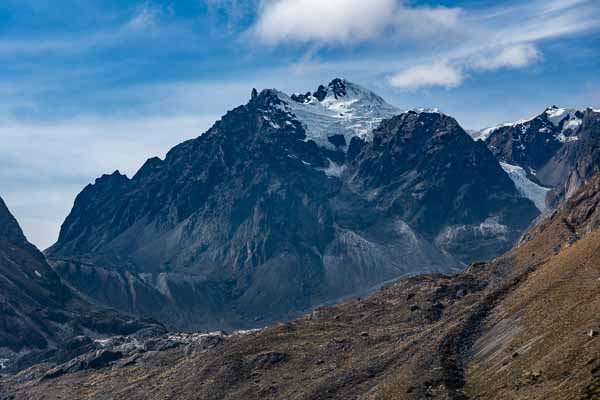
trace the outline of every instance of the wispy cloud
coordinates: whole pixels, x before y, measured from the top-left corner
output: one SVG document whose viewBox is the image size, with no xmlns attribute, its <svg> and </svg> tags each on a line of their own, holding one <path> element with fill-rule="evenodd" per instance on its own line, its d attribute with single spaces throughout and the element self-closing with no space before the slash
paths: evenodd
<svg viewBox="0 0 600 400">
<path fill-rule="evenodd" d="M 471 65 L 474 70 L 486 70 L 490 71 L 505 68 L 513 68 L 515 69 L 527 67 L 543 59 L 541 53 L 532 43 L 523 43 L 503 48 L 497 51 L 491 51 L 487 53 L 478 54 Z"/>
<path fill-rule="evenodd" d="M 112 46 L 137 37 L 153 33 L 159 26 L 159 20 L 168 14 L 168 8 L 158 7 L 147 1 L 134 8 L 128 19 L 123 22 L 113 26 L 92 30 L 76 36 L 70 35 L 45 35 L 41 37 L 27 39 L 6 37 L 0 40 L 0 55 L 36 54 L 53 52 L 70 53 L 77 53 L 93 49 Z"/>
<path fill-rule="evenodd" d="M 441 86 L 449 88 L 458 86 L 464 81 L 464 75 L 460 67 L 455 66 L 446 61 L 440 61 L 427 65 L 421 65 L 410 67 L 396 74 L 389 78 L 389 82 L 393 87 L 411 90 L 424 87 Z"/>
</svg>

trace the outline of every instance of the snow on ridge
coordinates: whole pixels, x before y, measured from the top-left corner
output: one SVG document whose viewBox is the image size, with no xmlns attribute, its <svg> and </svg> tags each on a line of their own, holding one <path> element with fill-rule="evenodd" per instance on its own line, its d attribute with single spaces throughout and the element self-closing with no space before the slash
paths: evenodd
<svg viewBox="0 0 600 400">
<path fill-rule="evenodd" d="M 488 139 L 493 133 L 499 129 L 506 127 L 515 127 L 519 125 L 522 125 L 535 119 L 538 116 L 528 119 L 519 120 L 517 121 L 504 123 L 482 129 L 479 136 L 477 136 L 476 140 L 484 141 Z"/>
<path fill-rule="evenodd" d="M 479 132 L 481 133 L 476 137 L 476 140 L 486 141 L 495 131 L 504 127 L 516 127 L 525 124 L 543 116 L 556 128 L 560 127 L 561 122 L 564 122 L 560 133 L 555 136 L 557 140 L 563 143 L 577 141 L 579 137 L 569 134 L 576 132 L 582 124 L 582 119 L 575 115 L 583 111 L 571 108 L 562 108 L 555 106 L 545 108 L 545 111 L 541 114 L 528 119 L 524 119 L 512 122 L 504 123 L 483 129 Z"/>
<path fill-rule="evenodd" d="M 440 111 L 440 109 L 436 107 L 432 108 L 425 108 L 422 107 L 418 108 L 414 108 L 409 111 L 413 111 L 417 113 L 428 113 L 445 115 L 444 113 Z"/>
<path fill-rule="evenodd" d="M 503 169 L 509 176 L 514 183 L 517 189 L 522 196 L 528 198 L 533 202 L 540 212 L 544 212 L 546 209 L 545 199 L 547 194 L 551 189 L 539 185 L 529 179 L 526 172 L 522 167 L 502 162 L 500 164 Z"/>
</svg>

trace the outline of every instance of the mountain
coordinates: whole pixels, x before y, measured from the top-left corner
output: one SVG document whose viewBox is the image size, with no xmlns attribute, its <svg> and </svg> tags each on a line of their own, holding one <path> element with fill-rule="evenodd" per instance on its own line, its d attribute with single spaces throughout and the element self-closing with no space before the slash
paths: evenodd
<svg viewBox="0 0 600 400">
<path fill-rule="evenodd" d="M 4 202 L 0 198 L 0 368 L 1 372 L 18 370 L 38 362 L 62 362 L 92 348 L 94 339 L 99 339 L 111 336 L 136 334 L 140 335 L 160 333 L 164 332 L 164 328 L 158 324 L 150 321 L 139 321 L 129 317 L 123 317 L 114 312 L 102 310 L 83 301 L 61 282 L 58 276 L 47 263 L 43 254 L 27 241 L 18 224 L 7 208 Z"/>
<path fill-rule="evenodd" d="M 370 91 L 348 81 L 336 79 L 314 92 L 289 96 L 276 90 L 253 91 L 250 102 L 229 112 L 206 133 L 171 149 L 164 160 L 152 157 L 131 179 L 117 172 L 100 178 L 80 192 L 55 244 L 46 251 L 51 263 L 65 281 L 96 302 L 136 315 L 151 316 L 177 329 L 246 329 L 290 318 L 318 305 L 370 290 L 397 277 L 427 272 L 452 272 L 477 259 L 490 259 L 509 249 L 539 213 L 530 201 L 522 197 L 485 144 L 473 141 L 454 119 L 434 110 L 401 112 Z"/>
<path fill-rule="evenodd" d="M 29 379 L 7 379 L 2 381 L 7 393 L 17 400 L 46 396 L 65 399 L 126 397 L 132 399 L 313 399 L 318 398 L 339 399 L 358 398 L 381 399 L 561 399 L 565 400 L 596 399 L 600 393 L 600 291 L 598 266 L 600 262 L 600 174 L 554 211 L 537 223 L 510 252 L 490 262 L 473 264 L 463 272 L 450 276 L 436 274 L 407 278 L 386 286 L 365 299 L 355 298 L 333 307 L 322 307 L 295 321 L 226 337 L 218 332 L 194 339 L 184 335 L 179 338 L 184 344 L 147 352 L 146 348 L 157 349 L 153 343 L 133 348 L 103 368 L 80 368 L 73 374 L 66 366 L 40 372 Z"/>
<path fill-rule="evenodd" d="M 541 114 L 531 119 L 501 125 L 485 129 L 478 135 L 477 139 L 484 141 L 497 158 L 503 163 L 503 167 L 515 178 L 515 182 L 521 191 L 543 210 L 547 192 L 553 191 L 548 197 L 548 204 L 552 207 L 556 207 L 562 199 L 567 198 L 581 187 L 598 172 L 598 147 L 600 143 L 600 111 L 589 108 L 584 110 L 568 109 L 553 106 L 548 108 Z"/>
</svg>

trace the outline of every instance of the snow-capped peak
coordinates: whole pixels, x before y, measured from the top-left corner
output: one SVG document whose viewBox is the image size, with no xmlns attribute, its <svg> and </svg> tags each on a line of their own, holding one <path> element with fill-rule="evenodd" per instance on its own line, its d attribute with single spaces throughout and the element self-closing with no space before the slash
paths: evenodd
<svg viewBox="0 0 600 400">
<path fill-rule="evenodd" d="M 421 108 L 414 108 L 410 110 L 416 113 L 432 113 L 441 114 L 440 110 L 437 108 L 423 108 L 419 107 Z"/>
<path fill-rule="evenodd" d="M 520 127 L 521 133 L 527 133 L 528 129 L 528 124 L 537 119 L 545 120 L 548 128 L 541 128 L 540 132 L 550 133 L 554 135 L 555 139 L 563 143 L 579 140 L 576 134 L 582 123 L 584 111 L 570 108 L 561 108 L 556 106 L 552 106 L 545 109 L 543 113 L 532 118 L 502 124 L 483 129 L 476 137 L 476 140 L 484 141 L 501 128 L 510 127 Z"/>
<path fill-rule="evenodd" d="M 279 98 L 283 102 L 285 110 L 291 114 L 304 126 L 307 136 L 306 140 L 312 140 L 319 145 L 325 147 L 334 147 L 327 138 L 337 135 L 343 135 L 347 145 L 353 137 L 357 136 L 364 140 L 371 140 L 373 131 L 383 119 L 390 118 L 401 113 L 401 110 L 389 104 L 382 98 L 373 92 L 349 81 L 341 79 L 335 79 L 326 87 L 321 84 L 315 93 L 297 94 L 289 96 L 281 92 L 276 92 Z"/>
</svg>

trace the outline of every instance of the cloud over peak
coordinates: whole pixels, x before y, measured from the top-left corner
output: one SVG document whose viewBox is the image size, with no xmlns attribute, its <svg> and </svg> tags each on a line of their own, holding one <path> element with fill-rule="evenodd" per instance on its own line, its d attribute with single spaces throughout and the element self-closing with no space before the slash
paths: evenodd
<svg viewBox="0 0 600 400">
<path fill-rule="evenodd" d="M 253 31 L 262 42 L 272 46 L 287 43 L 307 43 L 353 45 L 385 37 L 410 37 L 416 39 L 425 38 L 442 31 L 457 30 L 461 8 L 433 7 L 406 7 L 402 1 L 394 0 L 268 0 L 261 6 Z"/>
</svg>

